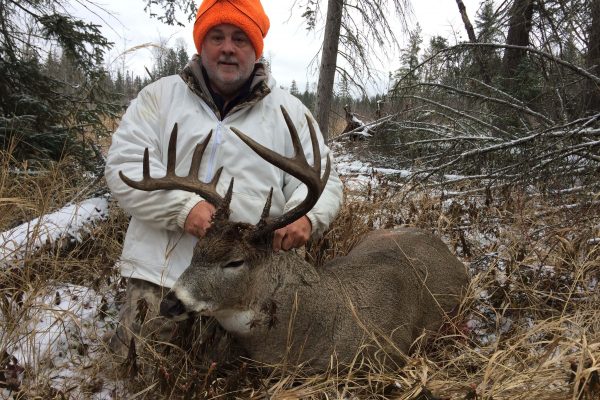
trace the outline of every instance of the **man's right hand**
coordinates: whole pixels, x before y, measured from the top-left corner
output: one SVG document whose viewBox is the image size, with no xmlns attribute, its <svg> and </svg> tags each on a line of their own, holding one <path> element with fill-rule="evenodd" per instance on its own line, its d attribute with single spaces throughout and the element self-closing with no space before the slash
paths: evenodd
<svg viewBox="0 0 600 400">
<path fill-rule="evenodd" d="M 206 233 L 207 229 L 211 226 L 212 217 L 216 210 L 216 209 L 213 205 L 206 201 L 201 201 L 191 209 L 186 219 L 184 226 L 184 231 L 199 238 L 203 237 Z"/>
</svg>

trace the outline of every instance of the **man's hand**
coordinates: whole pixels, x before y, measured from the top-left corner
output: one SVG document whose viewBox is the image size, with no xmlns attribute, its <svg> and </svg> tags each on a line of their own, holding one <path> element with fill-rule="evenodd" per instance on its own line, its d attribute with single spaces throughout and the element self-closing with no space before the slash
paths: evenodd
<svg viewBox="0 0 600 400">
<path fill-rule="evenodd" d="M 199 238 L 203 237 L 206 233 L 206 231 L 211 225 L 212 217 L 216 210 L 213 205 L 206 201 L 201 201 L 191 209 L 186 219 L 184 226 L 184 231 Z"/>
<path fill-rule="evenodd" d="M 279 229 L 274 232 L 273 243 L 273 250 L 276 252 L 280 250 L 285 250 L 285 251 L 303 246 L 309 240 L 312 230 L 312 225 L 307 216 L 302 216 L 301 218 L 284 227 Z"/>
</svg>

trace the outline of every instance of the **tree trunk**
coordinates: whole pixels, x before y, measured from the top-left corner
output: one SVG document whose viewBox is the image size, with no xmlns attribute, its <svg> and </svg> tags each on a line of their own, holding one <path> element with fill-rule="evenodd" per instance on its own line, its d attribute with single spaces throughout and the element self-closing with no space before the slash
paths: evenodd
<svg viewBox="0 0 600 400">
<path fill-rule="evenodd" d="M 589 68 L 589 72 L 597 76 L 600 76 L 600 0 L 592 0 L 591 7 L 591 20 L 590 33 L 587 54 L 587 64 Z M 589 87 L 589 91 L 587 95 L 587 110 L 592 113 L 596 113 L 600 112 L 600 88 L 597 84 L 590 82 Z"/>
<path fill-rule="evenodd" d="M 473 43 L 477 43 L 478 41 L 473 27 L 466 11 L 466 8 L 462 0 L 456 0 L 463 22 L 469 38 L 469 41 Z M 491 82 L 491 78 L 488 73 L 485 60 L 482 53 L 481 48 L 477 46 L 473 48 L 473 55 L 479 67 L 481 75 L 485 83 L 490 84 Z"/>
<path fill-rule="evenodd" d="M 332 100 L 337 58 L 343 7 L 343 0 L 329 0 L 328 5 L 322 54 L 319 75 L 316 97 L 316 119 L 326 141 L 329 139 L 329 113 Z"/>
<path fill-rule="evenodd" d="M 529 36 L 532 24 L 533 8 L 533 0 L 514 0 L 510 13 L 509 28 L 506 43 L 508 45 L 525 46 L 529 46 Z M 503 61 L 503 76 L 508 79 L 513 78 L 520 64 L 526 55 L 526 51 L 519 49 L 505 49 Z"/>
<path fill-rule="evenodd" d="M 470 42 L 474 43 L 478 42 L 475 34 L 474 29 L 467 14 L 466 9 L 462 0 L 456 0 L 461 16 L 463 22 L 469 38 Z"/>
</svg>

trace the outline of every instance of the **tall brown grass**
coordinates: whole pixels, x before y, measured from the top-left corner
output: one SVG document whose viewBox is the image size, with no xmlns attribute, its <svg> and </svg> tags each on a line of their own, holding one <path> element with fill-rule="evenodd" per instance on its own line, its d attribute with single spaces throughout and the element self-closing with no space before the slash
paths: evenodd
<svg viewBox="0 0 600 400">
<path fill-rule="evenodd" d="M 375 176 L 365 190 L 345 191 L 346 204 L 325 237 L 309 245 L 305 256 L 319 265 L 334 257 L 347 253 L 366 231 L 410 224 L 438 233 L 469 268 L 471 283 L 460 309 L 437 334 L 418 341 L 404 366 L 392 369 L 358 358 L 352 367 L 344 369 L 334 363 L 329 371 L 315 376 L 304 369 L 260 366 L 247 360 L 218 364 L 200 358 L 202 343 L 183 343 L 178 347 L 166 345 L 135 359 L 136 370 L 125 364 L 110 370 L 94 363 L 83 363 L 80 372 L 83 385 L 71 391 L 52 387 L 52 380 L 36 379 L 38 371 L 27 367 L 11 395 L 15 398 L 86 398 L 108 387 L 111 398 L 185 398 L 364 399 L 566 399 L 589 400 L 600 398 L 600 287 L 600 242 L 600 211 L 597 206 L 565 208 L 571 199 L 542 197 L 514 188 L 479 196 L 452 197 L 429 189 L 404 193 L 401 185 L 388 182 L 384 177 Z M 128 218 L 114 205 L 108 219 L 97 226 L 82 242 L 58 249 L 50 248 L 28 255 L 23 267 L 6 269 L 0 276 L 2 327 L 0 353 L 10 345 L 11 335 L 28 315 L 26 298 L 52 282 L 68 282 L 90 287 L 109 298 L 123 291 L 114 264 L 118 258 Z M 0 230 L 5 230 L 17 224 L 54 210 L 68 201 L 99 191 L 97 186 L 81 191 L 90 184 L 83 178 L 72 179 L 79 171 L 67 162 L 51 166 L 44 174 L 14 174 L 9 155 L 3 154 L 0 176 Z M 5 377 L 11 365 L 5 354 L 0 369 Z M 98 354 L 111 358 L 97 338 Z"/>
</svg>

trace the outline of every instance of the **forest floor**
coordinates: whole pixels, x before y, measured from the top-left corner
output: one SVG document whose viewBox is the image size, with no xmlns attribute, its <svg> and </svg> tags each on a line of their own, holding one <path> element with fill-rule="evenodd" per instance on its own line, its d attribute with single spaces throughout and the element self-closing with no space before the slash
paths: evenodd
<svg viewBox="0 0 600 400">
<path fill-rule="evenodd" d="M 103 182 L 90 185 L 89 179 L 72 180 L 74 170 L 68 160 L 41 174 L 13 174 L 8 167 L 8 157 L 3 154 L 0 178 L 0 249 L 0 398 L 45 399 L 204 398 L 348 399 L 383 398 L 409 399 L 564 399 L 591 400 L 600 398 L 600 214 L 598 204 L 578 204 L 576 194 L 542 194 L 532 187 L 462 194 L 470 188 L 458 187 L 454 191 L 420 188 L 408 190 L 402 183 L 403 171 L 373 168 L 341 144 L 335 146 L 339 171 L 345 185 L 345 204 L 328 234 L 307 249 L 307 256 L 321 262 L 346 253 L 369 230 L 407 225 L 419 227 L 438 234 L 466 266 L 471 280 L 458 314 L 434 337 L 417 342 L 405 365 L 393 369 L 364 364 L 315 376 L 300 370 L 273 368 L 267 371 L 247 362 L 225 369 L 213 364 L 186 362 L 165 363 L 166 358 L 140 359 L 135 371 L 122 365 L 115 368 L 102 338 L 114 328 L 124 285 L 113 265 L 119 256 L 128 218 L 109 197 L 101 195 Z"/>
</svg>

